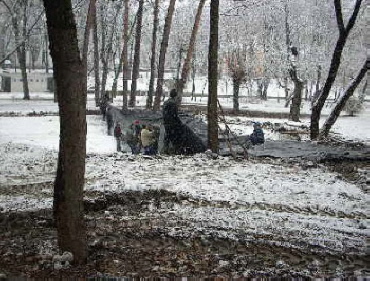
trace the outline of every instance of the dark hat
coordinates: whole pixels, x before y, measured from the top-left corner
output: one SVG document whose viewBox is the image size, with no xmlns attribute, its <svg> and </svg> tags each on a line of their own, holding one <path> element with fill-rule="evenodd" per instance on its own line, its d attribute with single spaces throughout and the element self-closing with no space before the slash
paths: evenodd
<svg viewBox="0 0 370 281">
<path fill-rule="evenodd" d="M 172 89 L 170 92 L 170 97 L 174 98 L 175 97 L 177 96 L 177 92 L 176 89 Z"/>
</svg>

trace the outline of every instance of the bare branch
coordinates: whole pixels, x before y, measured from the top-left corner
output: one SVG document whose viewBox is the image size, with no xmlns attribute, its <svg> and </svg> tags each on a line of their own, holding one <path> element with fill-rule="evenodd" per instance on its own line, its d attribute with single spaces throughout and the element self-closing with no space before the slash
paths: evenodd
<svg viewBox="0 0 370 281">
<path fill-rule="evenodd" d="M 44 9 L 38 16 L 35 21 L 27 32 L 25 38 L 10 52 L 6 55 L 5 56 L 4 58 L 0 60 L 0 65 L 6 60 L 21 46 L 26 42 L 30 35 L 32 30 L 33 30 L 34 26 L 38 23 L 44 13 Z M 0 2 L 5 3 L 5 1 L 1 0 L 0 1 Z"/>
<path fill-rule="evenodd" d="M 340 34 L 341 34 L 345 31 L 343 19 L 341 3 L 341 0 L 334 0 L 334 1 L 336 16 L 337 23 Z"/>
</svg>

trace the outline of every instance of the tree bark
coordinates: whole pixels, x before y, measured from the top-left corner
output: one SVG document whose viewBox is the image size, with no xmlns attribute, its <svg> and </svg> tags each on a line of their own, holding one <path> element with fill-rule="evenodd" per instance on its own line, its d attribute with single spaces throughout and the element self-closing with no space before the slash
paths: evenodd
<svg viewBox="0 0 370 281">
<path fill-rule="evenodd" d="M 288 101 L 289 99 L 289 88 L 288 79 L 289 78 L 285 77 L 283 79 L 284 86 L 285 100 Z M 287 107 L 287 106 L 288 105 L 284 106 Z"/>
<path fill-rule="evenodd" d="M 370 62 L 369 58 L 363 65 L 361 69 L 354 80 L 352 82 L 345 91 L 341 98 L 340 97 L 334 108 L 331 112 L 329 116 L 326 120 L 320 133 L 320 137 L 321 139 L 327 137 L 331 128 L 335 123 L 349 98 L 351 97 L 358 86 L 361 82 L 365 75 L 368 69 Z"/>
<path fill-rule="evenodd" d="M 170 1 L 165 21 L 162 39 L 159 57 L 158 71 L 157 82 L 156 92 L 155 97 L 153 109 L 155 111 L 159 111 L 160 107 L 161 98 L 163 94 L 164 73 L 165 63 L 165 58 L 168 45 L 169 38 L 171 27 L 173 15 L 175 8 L 175 6 L 176 0 L 170 0 Z"/>
<path fill-rule="evenodd" d="M 96 106 L 100 106 L 101 101 L 100 90 L 100 70 L 99 59 L 100 61 L 99 52 L 99 47 L 98 28 L 97 21 L 96 4 L 96 0 L 95 1 L 95 3 L 93 13 L 93 20 L 92 18 L 93 24 L 93 32 L 94 52 L 94 67 L 95 87 L 95 104 Z"/>
<path fill-rule="evenodd" d="M 263 100 L 267 101 L 268 97 L 267 92 L 270 82 L 270 79 L 265 77 L 263 79 L 263 83 L 262 98 Z"/>
<path fill-rule="evenodd" d="M 155 0 L 154 6 L 153 17 L 153 28 L 152 35 L 151 56 L 151 60 L 150 67 L 151 65 L 150 78 L 148 96 L 146 104 L 146 108 L 148 108 L 148 109 L 152 108 L 153 100 L 154 87 L 155 75 L 155 69 L 156 53 L 157 35 L 158 25 L 159 19 L 158 21 L 159 7 L 159 0 Z"/>
<path fill-rule="evenodd" d="M 239 97 L 240 81 L 237 79 L 233 79 L 233 109 L 234 113 L 238 113 L 239 111 Z"/>
<path fill-rule="evenodd" d="M 85 28 L 84 37 L 82 58 L 83 62 L 87 69 L 87 64 L 88 48 L 90 41 L 90 34 L 92 29 L 96 27 L 96 0 L 90 0 L 89 3 L 88 11 Z M 97 99 L 96 94 L 99 89 L 99 80 L 97 83 L 98 78 L 96 76 L 97 71 L 99 71 L 98 66 L 99 68 L 98 64 L 96 67 L 96 56 L 94 62 L 95 63 L 94 68 L 95 66 L 95 86 L 98 85 L 98 87 L 95 87 L 95 102 L 97 107 L 99 99 Z M 96 47 L 98 43 L 96 42 L 95 44 L 95 35 L 94 37 L 94 45 L 96 49 Z M 95 31 L 94 34 L 96 33 Z"/>
<path fill-rule="evenodd" d="M 117 91 L 117 87 L 119 75 L 122 71 L 123 70 L 124 54 L 124 48 L 122 48 L 119 60 L 118 68 L 115 71 L 115 76 L 113 81 L 112 90 L 112 94 L 115 95 L 116 95 Z M 129 32 L 128 38 L 131 38 L 132 32 L 136 22 L 136 17 L 137 19 L 136 15 L 135 18 Z M 124 37 L 124 35 L 122 36 Z M 124 38 L 123 39 L 124 42 Z M 127 99 L 125 100 L 127 101 Z M 127 106 L 127 102 L 126 103 Z M 127 89 L 127 86 L 126 87 Z"/>
<path fill-rule="evenodd" d="M 49 73 L 49 66 L 48 49 L 48 36 L 46 32 L 44 36 L 45 44 L 44 48 L 45 52 L 44 50 L 44 56 L 45 70 L 46 73 Z M 46 26 L 45 29 L 46 31 Z"/>
<path fill-rule="evenodd" d="M 184 62 L 181 74 L 181 78 L 177 82 L 178 100 L 178 104 L 180 105 L 182 101 L 183 90 L 187 81 L 190 69 L 191 61 L 195 47 L 196 39 L 200 24 L 201 17 L 204 5 L 205 5 L 206 0 L 200 0 L 198 6 L 196 15 L 191 35 L 187 52 L 186 58 Z"/>
<path fill-rule="evenodd" d="M 108 42 L 106 42 L 105 30 L 107 33 L 107 27 L 104 21 L 103 16 L 104 13 L 103 6 L 101 6 L 101 10 L 102 18 L 101 16 L 102 34 L 101 58 L 103 67 L 102 68 L 102 75 L 101 92 L 101 96 L 104 97 L 105 95 L 105 91 L 108 73 L 109 71 L 109 61 L 113 51 L 113 40 L 114 32 L 116 27 L 116 23 L 118 16 L 119 13 L 122 7 L 122 5 L 119 1 L 118 7 L 116 10 L 116 15 L 115 13 L 113 24 L 110 30 L 110 32 L 108 38 Z M 114 95 L 110 96 L 110 100 L 112 100 L 114 96 L 112 96 Z"/>
<path fill-rule="evenodd" d="M 208 65 L 208 83 L 209 81 L 208 98 L 208 147 L 213 153 L 218 153 L 219 144 L 218 139 L 218 119 L 217 104 L 218 68 L 218 34 L 219 12 L 219 0 L 211 0 L 210 7 L 210 37 L 209 42 Z"/>
<path fill-rule="evenodd" d="M 97 0 L 90 0 L 88 9 L 85 27 L 84 34 L 83 48 L 82 53 L 82 58 L 83 62 L 87 67 L 87 61 L 88 51 L 89 41 L 90 37 L 91 29 L 93 26 L 93 17 L 95 2 Z"/>
<path fill-rule="evenodd" d="M 297 70 L 296 66 L 292 65 L 290 71 L 290 75 L 294 85 L 293 93 L 292 94 L 292 98 L 291 102 L 289 119 L 296 122 L 300 122 L 300 110 L 302 99 L 303 82 L 298 76 Z"/>
<path fill-rule="evenodd" d="M 142 24 L 143 10 L 144 0 L 139 0 L 139 5 L 137 13 L 136 33 L 135 38 L 135 49 L 133 66 L 132 77 L 131 88 L 131 92 L 129 104 L 132 107 L 134 107 L 136 103 L 137 80 L 139 76 L 140 58 L 141 35 Z"/>
<path fill-rule="evenodd" d="M 365 100 L 366 95 L 367 91 L 366 93 L 368 82 L 367 80 L 366 80 L 363 86 L 360 94 L 359 97 L 360 102 L 363 103 Z"/>
<path fill-rule="evenodd" d="M 77 37 L 77 31 L 70 1 L 62 0 L 43 0 L 46 13 L 51 55 L 53 62 L 54 76 L 56 84 L 60 117 L 60 139 L 57 174 L 54 185 L 54 216 L 58 232 L 58 243 L 61 251 L 68 251 L 72 253 L 76 264 L 85 264 L 87 257 L 87 247 L 86 226 L 84 221 L 83 200 L 83 194 L 85 167 L 86 145 L 86 93 L 87 89 L 86 68 L 80 55 Z"/>
<path fill-rule="evenodd" d="M 332 57 L 329 69 L 328 75 L 323 88 L 315 102 L 313 103 L 311 116 L 310 131 L 310 136 L 312 140 L 317 139 L 319 135 L 319 123 L 322 109 L 329 94 L 337 75 L 341 60 L 341 56 L 348 36 L 355 23 L 361 4 L 362 0 L 356 0 L 355 6 L 352 14 L 346 26 L 344 26 L 341 4 L 341 0 L 334 0 L 337 23 L 339 31 L 339 37 L 336 44 Z"/>
<path fill-rule="evenodd" d="M 101 37 L 101 44 L 100 57 L 102 65 L 102 75 L 100 87 L 100 95 L 101 97 L 105 97 L 105 90 L 107 77 L 108 67 L 104 50 L 105 47 L 106 49 L 106 31 L 107 27 L 103 19 L 104 9 L 102 4 L 100 7 L 100 19 L 101 33 L 100 31 Z"/>
<path fill-rule="evenodd" d="M 26 100 L 30 100 L 29 86 L 28 83 L 26 60 L 26 41 L 25 41 L 27 37 L 27 12 L 28 0 L 24 0 L 26 1 L 22 2 L 24 6 L 23 9 L 23 25 L 22 32 L 23 42 L 20 49 L 21 50 L 19 60 L 22 75 L 23 87 L 24 95 L 23 99 Z"/>
<path fill-rule="evenodd" d="M 295 82 L 294 83 L 294 87 L 292 101 L 290 109 L 290 115 L 289 119 L 296 122 L 300 122 L 300 109 L 302 100 L 302 96 L 303 82 L 299 80 Z"/>
<path fill-rule="evenodd" d="M 17 11 L 10 7 L 5 1 L 1 1 L 11 15 L 13 31 L 15 37 L 16 51 L 21 71 L 22 80 L 24 96 L 23 99 L 25 100 L 29 100 L 30 98 L 28 83 L 26 64 L 26 47 L 25 38 L 19 38 L 21 37 L 20 32 L 20 30 L 17 19 Z M 23 22 L 24 20 L 23 29 L 23 36 L 27 35 L 26 34 L 25 29 L 26 19 L 26 12 L 24 9 L 23 14 Z M 25 2 L 24 5 L 28 5 Z M 1 62 L 2 63 L 5 59 Z"/>
<path fill-rule="evenodd" d="M 192 60 L 192 85 L 191 100 L 196 100 L 195 93 L 195 85 L 196 69 L 195 61 L 196 59 L 196 53 L 194 52 Z"/>
<path fill-rule="evenodd" d="M 123 66 L 122 64 L 123 87 L 122 92 L 123 90 L 123 98 L 122 96 L 123 102 L 122 109 L 124 112 L 128 110 L 128 77 L 129 73 L 128 68 L 128 60 L 129 28 L 129 0 L 124 0 L 124 5 L 123 26 L 123 36 L 124 40 L 122 52 L 122 58 Z"/>
<path fill-rule="evenodd" d="M 315 88 L 315 97 L 316 99 L 316 95 L 317 93 L 317 96 L 320 91 L 321 76 L 321 72 L 322 68 L 319 64 L 317 67 L 317 78 Z"/>
</svg>

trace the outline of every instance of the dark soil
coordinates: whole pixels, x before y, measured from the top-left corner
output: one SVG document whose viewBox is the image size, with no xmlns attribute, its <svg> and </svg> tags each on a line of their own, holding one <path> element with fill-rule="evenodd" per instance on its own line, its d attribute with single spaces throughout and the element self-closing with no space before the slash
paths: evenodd
<svg viewBox="0 0 370 281">
<path fill-rule="evenodd" d="M 166 191 L 159 191 L 133 192 L 118 194 L 91 192 L 86 193 L 85 207 L 88 230 L 89 257 L 88 264 L 84 267 L 76 267 L 62 266 L 54 270 L 53 255 L 57 254 L 57 240 L 51 210 L 43 210 L 35 212 L 0 213 L 0 271 L 9 277 L 16 276 L 46 277 L 97 276 L 107 275 L 114 276 L 166 277 L 183 276 L 208 277 L 222 276 L 227 277 L 268 277 L 279 276 L 291 277 L 338 276 L 369 275 L 367 267 L 370 261 L 369 257 L 359 253 L 338 254 L 329 254 L 319 247 L 308 247 L 304 245 L 300 248 L 285 247 L 283 243 L 279 246 L 267 242 L 271 237 L 258 236 L 249 237 L 242 233 L 237 234 L 237 239 L 227 239 L 215 235 L 216 229 L 208 229 L 198 230 L 187 221 L 181 220 L 170 212 L 178 204 L 191 204 L 195 209 L 198 204 L 207 205 L 211 202 L 195 202 Z"/>
</svg>

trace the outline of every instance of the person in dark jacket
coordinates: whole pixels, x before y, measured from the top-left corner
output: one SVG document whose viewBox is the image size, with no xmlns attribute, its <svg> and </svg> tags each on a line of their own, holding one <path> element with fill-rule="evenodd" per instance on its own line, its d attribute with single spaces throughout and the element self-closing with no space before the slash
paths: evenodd
<svg viewBox="0 0 370 281">
<path fill-rule="evenodd" d="M 115 123 L 114 119 L 113 111 L 111 106 L 107 106 L 106 113 L 107 131 L 109 136 L 112 136 L 114 131 L 114 123 Z"/>
<path fill-rule="evenodd" d="M 122 135 L 123 134 L 122 131 L 121 125 L 118 121 L 114 129 L 114 137 L 116 138 L 117 146 L 117 151 L 120 152 L 122 148 L 121 149 Z"/>
<path fill-rule="evenodd" d="M 165 152 L 169 153 L 168 148 L 171 146 L 174 153 L 178 153 L 181 149 L 181 139 L 183 132 L 183 125 L 178 115 L 178 106 L 176 101 L 177 92 L 174 88 L 170 92 L 170 98 L 164 102 L 163 107 L 162 113 L 163 117 L 163 124 L 165 129 L 165 133 L 164 142 Z"/>
<path fill-rule="evenodd" d="M 265 142 L 263 129 L 262 128 L 261 123 L 257 122 L 253 124 L 254 129 L 252 133 L 249 137 L 249 139 L 253 146 L 254 145 L 258 144 L 262 144 Z"/>
</svg>

